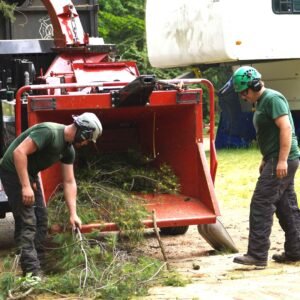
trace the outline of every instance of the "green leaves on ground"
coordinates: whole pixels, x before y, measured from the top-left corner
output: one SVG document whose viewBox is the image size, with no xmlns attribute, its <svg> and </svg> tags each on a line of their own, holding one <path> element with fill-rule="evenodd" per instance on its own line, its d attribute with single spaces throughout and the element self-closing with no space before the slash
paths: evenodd
<svg viewBox="0 0 300 300">
<path fill-rule="evenodd" d="M 112 234 L 101 241 L 93 238 L 93 234 L 84 236 L 80 239 L 68 233 L 56 235 L 53 240 L 53 244 L 56 248 L 48 248 L 46 257 L 47 275 L 44 279 L 33 287 L 31 294 L 37 295 L 47 293 L 64 297 L 64 295 L 75 295 L 81 299 L 130 299 L 135 295 L 145 295 L 150 285 L 156 280 L 163 264 L 159 261 L 151 258 L 131 256 L 126 252 L 117 248 L 117 236 Z M 17 277 L 15 273 L 9 270 L 0 274 L 0 286 L 3 293 L 2 299 L 6 299 L 9 290 L 14 291 L 21 291 L 22 282 L 27 281 L 26 277 Z"/>
</svg>

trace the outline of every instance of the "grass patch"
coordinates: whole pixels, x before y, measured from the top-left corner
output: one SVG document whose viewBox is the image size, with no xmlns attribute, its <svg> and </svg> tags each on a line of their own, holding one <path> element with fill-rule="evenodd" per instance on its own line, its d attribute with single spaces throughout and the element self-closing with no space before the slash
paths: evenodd
<svg viewBox="0 0 300 300">
<path fill-rule="evenodd" d="M 166 275 L 163 280 L 163 284 L 166 286 L 181 287 L 182 287 L 192 282 L 191 280 L 185 277 L 184 277 L 180 274 L 176 272 L 171 272 L 167 274 Z"/>
<path fill-rule="evenodd" d="M 258 148 L 255 145 L 249 148 L 237 149 L 225 149 L 217 150 L 218 168 L 215 183 L 215 189 L 218 200 L 228 207 L 248 207 L 259 175 L 259 167 L 262 157 Z M 300 192 L 300 173 L 298 169 L 295 178 L 295 190 L 298 195 Z"/>
<path fill-rule="evenodd" d="M 218 165 L 217 174 L 215 182 L 215 187 L 218 200 L 224 203 L 225 205 L 235 207 L 237 206 L 242 207 L 248 207 L 259 173 L 258 169 L 261 159 L 260 151 L 254 147 L 247 149 L 223 149 L 217 151 Z"/>
</svg>

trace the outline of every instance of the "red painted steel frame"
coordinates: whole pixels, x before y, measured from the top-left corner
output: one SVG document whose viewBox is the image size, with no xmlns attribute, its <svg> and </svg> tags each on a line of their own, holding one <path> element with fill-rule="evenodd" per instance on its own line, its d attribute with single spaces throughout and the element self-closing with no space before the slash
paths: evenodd
<svg viewBox="0 0 300 300">
<path fill-rule="evenodd" d="M 42 0 L 43 3 L 47 10 L 50 17 L 53 28 L 54 40 L 56 48 L 64 48 L 68 46 L 77 46 L 89 44 L 88 43 L 89 38 L 88 35 L 84 33 L 82 25 L 75 7 L 71 0 Z"/>
<path fill-rule="evenodd" d="M 157 226 L 162 227 L 184 226 L 195 224 L 214 223 L 219 212 L 218 204 L 215 195 L 213 182 L 217 165 L 214 143 L 214 109 L 213 86 L 209 81 L 202 79 L 183 80 L 184 83 L 193 84 L 204 84 L 209 88 L 210 104 L 210 171 L 206 158 L 203 141 L 202 94 L 202 89 L 188 90 L 200 93 L 200 103 L 177 103 L 176 98 L 179 91 L 174 90 L 166 91 L 155 91 L 151 94 L 149 105 L 140 107 L 114 108 L 111 103 L 111 97 L 110 93 L 92 94 L 76 94 L 28 96 L 28 118 L 29 126 L 45 121 L 53 121 L 67 124 L 72 122 L 71 115 L 89 111 L 94 112 L 101 119 L 104 129 L 103 136 L 96 145 L 100 151 L 125 151 L 129 148 L 137 146 L 146 154 L 152 156 L 156 165 L 166 163 L 170 165 L 179 179 L 182 188 L 181 195 L 145 195 L 148 211 L 156 210 Z M 22 94 L 27 91 L 34 90 L 53 90 L 57 88 L 81 88 L 85 86 L 116 85 L 112 83 L 92 84 L 69 84 L 24 86 L 17 92 L 16 101 L 16 124 L 17 134 L 21 131 L 20 111 Z M 42 181 L 47 201 L 60 182 L 59 166 L 56 165 L 42 172 Z M 118 230 L 117 225 L 112 223 L 96 224 L 87 224 L 83 226 L 83 232 L 87 232 L 93 229 L 97 229 L 105 231 Z M 40 101 L 54 98 L 55 108 L 32 109 L 35 101 Z M 143 221 L 146 227 L 153 227 L 153 221 L 149 219 Z M 169 83 L 176 84 L 178 80 L 170 80 Z M 128 84 L 118 82 L 120 86 Z"/>
</svg>

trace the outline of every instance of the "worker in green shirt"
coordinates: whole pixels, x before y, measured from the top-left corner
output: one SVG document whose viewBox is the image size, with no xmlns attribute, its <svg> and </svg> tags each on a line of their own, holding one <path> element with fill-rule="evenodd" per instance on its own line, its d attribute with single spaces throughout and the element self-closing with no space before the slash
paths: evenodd
<svg viewBox="0 0 300 300">
<path fill-rule="evenodd" d="M 15 220 L 15 240 L 20 258 L 21 267 L 24 275 L 42 276 L 41 263 L 44 254 L 43 247 L 43 243 L 46 237 L 48 224 L 47 215 L 47 211 L 38 175 L 39 172 L 49 167 L 55 163 L 60 162 L 61 166 L 65 200 L 70 214 L 70 223 L 73 228 L 77 227 L 81 228 L 81 221 L 76 212 L 76 207 L 77 187 L 74 174 L 73 165 L 75 158 L 75 148 L 84 146 L 92 140 L 95 144 L 97 139 L 102 133 L 102 126 L 96 115 L 92 113 L 87 112 L 77 116 L 73 116 L 73 123 L 66 125 L 50 122 L 46 122 L 35 125 L 29 128 L 16 138 L 10 145 L 4 154 L 0 162 L 0 178 Z"/>
<path fill-rule="evenodd" d="M 288 262 L 300 260 L 300 213 L 297 202 L 297 199 L 294 187 L 294 180 L 295 174 L 298 168 L 300 155 L 292 117 L 288 102 L 284 96 L 279 92 L 265 87 L 260 74 L 255 68 L 247 66 L 242 66 L 235 71 L 232 78 L 235 91 L 239 94 L 241 98 L 251 103 L 255 108 L 253 119 L 253 123 L 256 131 L 257 140 L 260 151 L 262 155 L 262 160 L 259 169 L 260 174 L 251 201 L 250 210 L 248 250 L 246 255 L 240 256 L 234 258 L 234 262 L 245 265 L 266 266 L 268 258 L 268 251 L 270 247 L 270 237 L 274 213 L 275 213 L 285 234 L 284 252 L 280 254 L 274 254 L 272 258 L 277 262 Z"/>
</svg>

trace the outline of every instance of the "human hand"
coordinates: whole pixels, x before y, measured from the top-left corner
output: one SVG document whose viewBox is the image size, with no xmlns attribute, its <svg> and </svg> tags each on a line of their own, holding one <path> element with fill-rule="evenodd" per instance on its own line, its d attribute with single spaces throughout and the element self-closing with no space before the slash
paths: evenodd
<svg viewBox="0 0 300 300">
<path fill-rule="evenodd" d="M 81 220 L 77 215 L 76 213 L 74 216 L 70 216 L 70 223 L 73 229 L 77 228 L 81 229 L 81 227 L 82 223 Z"/>
<path fill-rule="evenodd" d="M 278 161 L 276 169 L 276 176 L 281 179 L 282 178 L 286 177 L 288 173 L 288 166 L 287 161 Z"/>
<path fill-rule="evenodd" d="M 22 201 L 25 206 L 31 206 L 33 205 L 35 201 L 35 197 L 34 192 L 31 186 L 27 186 L 22 188 Z"/>
</svg>

